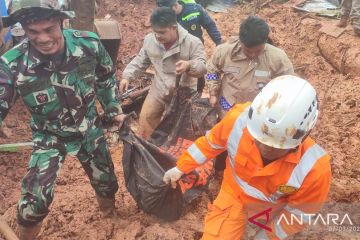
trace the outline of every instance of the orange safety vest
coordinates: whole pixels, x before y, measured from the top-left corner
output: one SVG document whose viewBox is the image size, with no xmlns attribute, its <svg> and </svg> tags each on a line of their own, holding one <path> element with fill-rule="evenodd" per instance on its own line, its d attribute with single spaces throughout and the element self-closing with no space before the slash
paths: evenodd
<svg viewBox="0 0 360 240">
<path fill-rule="evenodd" d="M 246 127 L 248 116 L 249 103 L 236 105 L 227 113 L 225 117 L 204 136 L 196 140 L 180 158 L 177 163 L 177 168 L 186 173 L 226 150 L 228 151 L 227 163 L 221 188 L 236 198 L 242 205 L 267 204 L 283 204 L 279 214 L 295 214 L 299 216 L 304 216 L 308 213 L 313 213 L 318 211 L 326 199 L 329 191 L 331 174 L 329 155 L 309 137 L 292 152 L 264 167 L 262 159 L 252 137 Z M 301 224 L 288 225 L 282 220 L 279 225 L 274 223 L 278 220 L 275 215 L 273 221 L 267 224 L 275 231 L 269 232 L 259 231 L 260 239 L 283 239 L 303 228 Z"/>
</svg>

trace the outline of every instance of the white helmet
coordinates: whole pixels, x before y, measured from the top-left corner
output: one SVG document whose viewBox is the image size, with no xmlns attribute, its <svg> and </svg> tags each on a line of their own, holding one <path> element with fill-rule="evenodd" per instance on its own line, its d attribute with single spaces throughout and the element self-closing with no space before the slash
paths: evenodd
<svg viewBox="0 0 360 240">
<path fill-rule="evenodd" d="M 319 113 L 316 92 L 310 83 L 303 79 L 295 76 L 285 75 L 276 78 L 270 81 L 255 98 L 250 107 L 247 125 L 248 130 L 255 139 L 264 144 L 275 148 L 286 149 L 294 148 L 301 144 L 303 139 L 315 125 Z"/>
</svg>

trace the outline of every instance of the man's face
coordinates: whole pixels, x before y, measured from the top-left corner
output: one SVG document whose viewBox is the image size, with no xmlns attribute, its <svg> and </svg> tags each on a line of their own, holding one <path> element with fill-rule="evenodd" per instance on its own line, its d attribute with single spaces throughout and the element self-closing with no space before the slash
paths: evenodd
<svg viewBox="0 0 360 240">
<path fill-rule="evenodd" d="M 152 28 L 156 38 L 160 43 L 165 44 L 172 43 L 176 41 L 177 37 L 177 26 L 166 27 L 164 28 L 153 26 Z"/>
<path fill-rule="evenodd" d="M 265 45 L 266 44 L 262 44 L 254 47 L 249 48 L 242 44 L 242 50 L 246 57 L 250 59 L 254 59 L 258 57 L 264 51 Z"/>
<path fill-rule="evenodd" d="M 293 150 L 291 149 L 280 149 L 271 147 L 264 144 L 260 142 L 255 139 L 255 144 L 257 147 L 263 159 L 270 160 L 275 160 L 283 157 Z"/>
<path fill-rule="evenodd" d="M 61 20 L 59 19 L 54 18 L 47 20 L 43 20 L 37 21 L 33 23 L 27 24 L 23 26 L 25 32 L 32 46 L 37 50 L 44 55 L 51 55 L 59 53 L 63 50 L 64 46 L 64 39 L 61 27 Z"/>
</svg>

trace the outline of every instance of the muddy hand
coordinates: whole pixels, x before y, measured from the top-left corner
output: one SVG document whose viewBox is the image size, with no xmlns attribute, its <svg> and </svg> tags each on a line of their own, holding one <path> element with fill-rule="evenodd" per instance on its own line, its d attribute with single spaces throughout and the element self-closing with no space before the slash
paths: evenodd
<svg viewBox="0 0 360 240">
<path fill-rule="evenodd" d="M 118 126 L 120 129 L 121 127 L 122 126 L 127 115 L 125 114 L 120 114 L 118 115 L 117 115 L 112 118 L 113 122 L 115 122 Z"/>
<path fill-rule="evenodd" d="M 176 70 L 175 68 L 176 75 L 180 75 L 190 70 L 190 62 L 188 61 L 181 60 L 176 63 Z"/>
<path fill-rule="evenodd" d="M 164 175 L 163 180 L 166 184 L 172 183 L 171 184 L 172 188 L 176 189 L 177 182 L 181 177 L 184 173 L 181 171 L 176 167 L 169 169 Z"/>
<path fill-rule="evenodd" d="M 215 96 L 210 96 L 209 101 L 211 106 L 214 107 L 216 106 L 217 102 L 217 97 Z"/>
<path fill-rule="evenodd" d="M 129 86 L 129 80 L 125 79 L 123 79 L 120 81 L 119 90 L 122 94 L 123 93 L 127 91 Z"/>
</svg>

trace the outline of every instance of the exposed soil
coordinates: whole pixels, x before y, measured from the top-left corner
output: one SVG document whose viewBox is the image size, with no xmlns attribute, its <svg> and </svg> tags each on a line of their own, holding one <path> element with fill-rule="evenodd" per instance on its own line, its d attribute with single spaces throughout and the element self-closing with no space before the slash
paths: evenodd
<svg viewBox="0 0 360 240">
<path fill-rule="evenodd" d="M 320 119 L 311 136 L 328 151 L 332 158 L 333 176 L 329 199 L 331 202 L 360 203 L 360 163 L 359 159 L 360 141 L 360 76 L 360 72 L 356 68 L 346 67 L 343 75 L 336 66 L 336 60 L 330 61 L 323 58 L 327 53 L 323 49 L 329 49 L 322 45 L 322 52 L 317 45 L 331 43 L 329 48 L 340 49 L 345 43 L 339 40 L 333 41 L 318 31 L 322 22 L 332 21 L 325 18 L 313 18 L 309 15 L 292 11 L 291 7 L 293 2 L 282 4 L 273 3 L 257 12 L 270 23 L 272 31 L 271 37 L 276 45 L 284 49 L 294 64 L 297 74 L 309 80 L 317 88 L 321 105 Z M 192 203 L 179 221 L 167 223 L 140 211 L 125 188 L 121 164 L 122 145 L 112 143 L 111 149 L 120 187 L 116 195 L 117 217 L 103 218 L 98 209 L 94 193 L 84 172 L 76 158 L 67 157 L 57 182 L 54 201 L 49 215 L 45 220 L 39 239 L 62 239 L 110 240 L 133 239 L 199 239 L 208 200 L 206 195 Z M 148 20 L 156 0 L 102 0 L 100 18 L 108 14 L 121 23 L 123 40 L 119 51 L 118 70 L 118 79 L 120 79 L 123 68 L 137 53 L 141 47 L 144 36 L 150 31 Z M 17 153 L 0 153 L 0 214 L 3 214 L 12 227 L 15 227 L 15 211 L 20 192 L 20 181 L 25 172 L 30 154 L 30 150 Z M 31 140 L 31 134 L 28 125 L 29 115 L 21 101 L 17 101 L 4 123 L 13 131 L 10 138 L 0 138 L 0 143 L 12 143 Z M 211 14 L 225 39 L 238 34 L 239 22 L 249 14 L 254 14 L 255 8 L 253 3 L 233 7 L 227 14 Z M 297 235 L 292 239 L 359 239 L 355 235 L 341 236 L 325 230 L 319 234 L 309 230 Z M 347 44 L 359 46 L 359 38 L 355 38 L 349 28 L 341 37 Z M 209 56 L 215 46 L 206 35 L 206 48 Z M 352 49 L 352 59 L 359 59 L 359 47 L 357 51 Z M 218 188 L 218 183 L 215 179 L 212 188 L 215 192 Z M 352 60 L 346 62 L 351 65 Z"/>
</svg>

